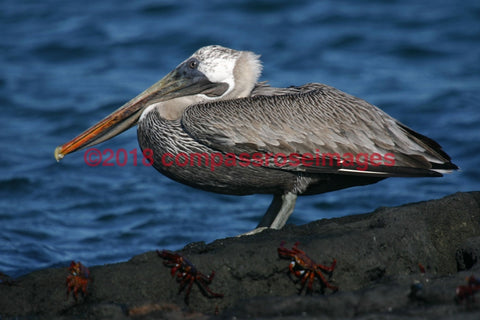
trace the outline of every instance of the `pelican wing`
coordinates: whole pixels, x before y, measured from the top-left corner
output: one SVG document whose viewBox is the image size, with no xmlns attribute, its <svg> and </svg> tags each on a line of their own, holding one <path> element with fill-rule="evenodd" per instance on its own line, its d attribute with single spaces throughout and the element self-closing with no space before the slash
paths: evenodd
<svg viewBox="0 0 480 320">
<path fill-rule="evenodd" d="M 363 174 L 393 176 L 437 176 L 442 175 L 436 171 L 457 169 L 450 158 L 435 141 L 417 133 L 400 123 L 378 108 L 359 98 L 352 96 L 332 87 L 320 84 L 308 84 L 303 86 L 277 89 L 260 83 L 254 90 L 251 97 L 220 101 L 190 106 L 185 111 L 182 118 L 182 124 L 186 132 L 193 138 L 201 143 L 224 153 L 247 154 L 251 156 L 255 153 L 263 155 L 262 165 L 278 169 L 311 172 L 329 172 L 351 174 Z"/>
</svg>

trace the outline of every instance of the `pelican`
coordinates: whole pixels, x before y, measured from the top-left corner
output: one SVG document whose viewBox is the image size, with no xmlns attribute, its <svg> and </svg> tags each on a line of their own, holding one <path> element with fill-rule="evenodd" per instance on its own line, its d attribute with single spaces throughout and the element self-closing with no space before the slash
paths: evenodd
<svg viewBox="0 0 480 320">
<path fill-rule="evenodd" d="M 297 196 L 318 194 L 350 187 L 375 183 L 388 177 L 439 177 L 458 168 L 437 142 L 411 129 L 368 102 L 324 84 L 313 83 L 285 88 L 270 87 L 266 82 L 258 82 L 262 68 L 258 55 L 248 51 L 239 51 L 216 45 L 201 48 L 162 79 L 105 118 L 76 137 L 55 149 L 55 157 L 58 161 L 68 154 L 108 140 L 137 124 L 138 143 L 143 151 L 150 150 L 154 168 L 169 178 L 192 187 L 217 193 L 237 195 L 272 194 L 274 199 L 255 230 L 270 228 L 279 229 L 283 227 L 294 209 Z"/>
</svg>

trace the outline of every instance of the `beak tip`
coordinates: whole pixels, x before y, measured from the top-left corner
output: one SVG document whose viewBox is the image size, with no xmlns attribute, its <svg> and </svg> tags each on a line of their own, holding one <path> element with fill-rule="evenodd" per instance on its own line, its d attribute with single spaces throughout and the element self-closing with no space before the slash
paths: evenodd
<svg viewBox="0 0 480 320">
<path fill-rule="evenodd" d="M 55 149 L 54 155 L 57 162 L 59 162 L 64 156 L 64 154 L 62 154 L 62 148 L 61 146 L 57 146 Z"/>
</svg>

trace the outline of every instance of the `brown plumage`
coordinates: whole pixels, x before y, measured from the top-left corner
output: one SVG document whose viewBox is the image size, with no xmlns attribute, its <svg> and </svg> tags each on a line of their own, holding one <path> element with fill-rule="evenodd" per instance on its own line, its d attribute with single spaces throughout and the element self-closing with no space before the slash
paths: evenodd
<svg viewBox="0 0 480 320">
<path fill-rule="evenodd" d="M 291 88 L 273 88 L 262 82 L 256 83 L 262 69 L 258 57 L 250 52 L 238 51 L 218 46 L 208 46 L 200 49 L 160 81 L 106 118 L 71 141 L 56 149 L 57 160 L 67 153 L 107 140 L 138 122 L 138 138 L 141 148 L 153 150 L 154 167 L 163 174 L 179 182 L 208 191 L 230 194 L 270 193 L 275 197 L 258 227 L 281 228 L 293 211 L 297 195 L 322 193 L 354 186 L 374 183 L 388 177 L 436 177 L 457 168 L 437 143 L 400 123 L 378 108 L 363 100 L 326 85 L 314 83 Z M 166 165 L 165 155 L 183 155 L 197 154 L 205 156 L 204 160 L 222 159 L 223 163 L 215 167 L 204 162 L 185 165 Z M 302 161 L 310 154 L 317 157 L 314 161 Z M 261 162 L 252 161 L 255 153 L 262 157 Z M 368 161 L 354 159 L 361 154 L 366 155 Z M 369 156 L 376 154 L 381 160 Z M 280 166 L 278 159 L 286 161 Z M 250 160 L 246 166 L 246 156 Z"/>
</svg>

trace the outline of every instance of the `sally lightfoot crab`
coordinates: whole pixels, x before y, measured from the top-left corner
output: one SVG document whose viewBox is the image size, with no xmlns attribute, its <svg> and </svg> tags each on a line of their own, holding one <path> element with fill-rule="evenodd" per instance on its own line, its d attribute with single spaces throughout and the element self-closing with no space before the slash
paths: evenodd
<svg viewBox="0 0 480 320">
<path fill-rule="evenodd" d="M 188 260 L 183 256 L 177 253 L 167 250 L 162 250 L 161 252 L 157 250 L 158 255 L 165 260 L 164 265 L 171 268 L 171 275 L 174 276 L 177 272 L 177 279 L 180 283 L 179 294 L 187 287 L 185 295 L 185 303 L 188 304 L 189 295 L 193 284 L 195 282 L 201 290 L 204 295 L 208 297 L 218 298 L 222 298 L 223 294 L 213 292 L 208 286 L 214 278 L 215 272 L 213 271 L 207 276 L 203 274 Z"/>
<path fill-rule="evenodd" d="M 474 296 L 479 290 L 480 292 L 480 279 L 478 279 L 473 275 L 469 276 L 471 277 L 467 277 L 467 285 L 461 285 L 456 288 L 456 294 L 455 299 L 458 304 L 464 300 L 466 300 L 468 304 L 469 303 L 474 301 Z"/>
<path fill-rule="evenodd" d="M 68 268 L 69 274 L 66 279 L 67 293 L 67 300 L 70 292 L 73 291 L 73 296 L 76 302 L 77 301 L 77 297 L 79 290 L 82 294 L 82 296 L 86 296 L 87 292 L 87 287 L 90 280 L 90 273 L 88 268 L 84 266 L 81 262 L 77 262 L 71 261 L 70 267 Z"/>
<path fill-rule="evenodd" d="M 313 291 L 313 284 L 316 276 L 319 278 L 322 286 L 322 293 L 326 286 L 335 292 L 339 289 L 327 281 L 323 273 L 327 273 L 330 277 L 336 267 L 336 262 L 335 258 L 330 266 L 326 266 L 318 264 L 303 251 L 297 248 L 299 243 L 295 243 L 291 250 L 284 248 L 285 242 L 282 242 L 278 250 L 279 257 L 292 260 L 289 266 L 289 273 L 293 274 L 301 280 L 301 287 L 298 294 L 301 294 L 306 284 L 307 288 L 306 292 L 311 294 Z"/>
</svg>

